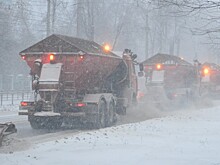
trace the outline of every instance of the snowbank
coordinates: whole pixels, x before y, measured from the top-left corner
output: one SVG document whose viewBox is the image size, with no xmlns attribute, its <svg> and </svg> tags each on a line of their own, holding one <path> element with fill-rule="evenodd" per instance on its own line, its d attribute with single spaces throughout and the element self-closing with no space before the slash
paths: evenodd
<svg viewBox="0 0 220 165">
<path fill-rule="evenodd" d="M 56 165 L 64 164 L 67 165 L 73 164 L 88 165 L 123 165 L 121 164 L 132 165 L 136 164 L 139 165 L 165 164 L 172 165 L 184 165 L 188 164 L 192 165 L 207 165 L 220 164 L 220 159 L 219 155 L 220 149 L 220 107 L 207 109 L 181 112 L 167 117 L 148 120 L 143 122 L 117 126 L 105 129 L 89 131 L 74 135 L 69 136 L 63 139 L 39 144 L 28 150 L 6 154 L 0 154 L 1 164 L 8 165 L 31 165 L 45 165 L 51 164 Z"/>
</svg>

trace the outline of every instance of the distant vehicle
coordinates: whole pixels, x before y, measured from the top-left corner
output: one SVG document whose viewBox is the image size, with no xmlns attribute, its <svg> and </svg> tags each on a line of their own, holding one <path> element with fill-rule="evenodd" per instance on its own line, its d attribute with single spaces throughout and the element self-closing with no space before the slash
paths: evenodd
<svg viewBox="0 0 220 165">
<path fill-rule="evenodd" d="M 163 54 L 157 54 L 142 62 L 145 79 L 145 85 L 147 89 L 147 93 L 158 102 L 164 101 L 166 102 L 170 100 L 181 103 L 192 99 L 198 95 L 199 83 L 199 77 L 195 66 L 190 63 L 186 61 L 179 57 L 171 55 Z"/>
<path fill-rule="evenodd" d="M 137 88 L 137 78 L 135 74 L 135 69 L 134 65 L 136 56 L 130 50 L 126 49 L 123 53 L 122 57 L 120 57 L 111 52 L 107 46 L 102 46 L 92 41 L 60 35 L 54 34 L 37 43 L 21 52 L 20 55 L 27 63 L 31 70 L 32 82 L 32 88 L 35 92 L 35 99 L 31 102 L 21 102 L 21 110 L 26 108 L 26 114 L 33 129 L 46 128 L 59 128 L 63 122 L 74 123 L 74 122 L 90 124 L 95 128 L 99 128 L 113 125 L 116 121 L 116 113 L 121 114 L 126 114 L 126 108 L 136 102 Z M 36 99 L 38 95 L 40 99 Z"/>
<path fill-rule="evenodd" d="M 206 62 L 202 64 L 201 64 L 200 68 L 201 78 L 201 92 L 206 94 L 206 95 L 210 96 L 214 98 L 219 98 L 220 90 L 220 66 L 214 63 L 210 63 Z"/>
</svg>

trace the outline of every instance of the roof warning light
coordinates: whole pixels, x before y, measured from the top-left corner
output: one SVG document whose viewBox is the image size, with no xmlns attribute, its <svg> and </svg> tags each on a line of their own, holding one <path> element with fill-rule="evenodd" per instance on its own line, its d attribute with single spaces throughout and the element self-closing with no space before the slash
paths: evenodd
<svg viewBox="0 0 220 165">
<path fill-rule="evenodd" d="M 110 50 L 111 49 L 109 44 L 104 44 L 103 48 L 104 50 L 104 52 L 108 53 Z"/>
</svg>

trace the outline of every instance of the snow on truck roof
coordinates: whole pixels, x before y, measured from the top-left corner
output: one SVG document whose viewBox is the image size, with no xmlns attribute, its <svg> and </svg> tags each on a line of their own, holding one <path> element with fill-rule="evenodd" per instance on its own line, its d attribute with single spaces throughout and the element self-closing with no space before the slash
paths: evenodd
<svg viewBox="0 0 220 165">
<path fill-rule="evenodd" d="M 192 66 L 192 64 L 188 62 L 177 56 L 165 54 L 161 54 L 159 53 L 155 55 L 142 62 L 143 64 L 152 65 L 157 64 L 155 63 L 168 64 L 178 64 Z"/>
<path fill-rule="evenodd" d="M 88 54 L 100 54 L 105 55 L 105 53 L 103 51 L 103 47 L 97 43 L 96 42 L 74 37 L 57 34 L 53 34 L 24 50 L 19 53 L 20 55 L 27 54 L 36 54 L 52 52 L 57 53 L 61 53 L 65 54 L 66 53 L 71 54 L 71 53 L 75 54 L 81 52 Z M 106 54 L 109 56 L 115 56 L 119 57 L 111 51 Z"/>
</svg>

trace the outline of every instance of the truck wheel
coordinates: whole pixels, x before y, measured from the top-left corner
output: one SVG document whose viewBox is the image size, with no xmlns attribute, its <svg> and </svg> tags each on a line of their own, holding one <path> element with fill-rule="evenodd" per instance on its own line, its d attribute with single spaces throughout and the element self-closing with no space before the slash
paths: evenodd
<svg viewBox="0 0 220 165">
<path fill-rule="evenodd" d="M 106 102 L 105 104 L 104 100 L 101 100 L 98 106 L 98 111 L 95 124 L 94 125 L 96 129 L 102 128 L 106 126 Z"/>
<path fill-rule="evenodd" d="M 45 128 L 50 129 L 59 129 L 60 128 L 62 124 L 62 120 L 50 120 L 52 121 L 47 121 L 49 122 L 45 123 Z"/>
<path fill-rule="evenodd" d="M 116 121 L 116 117 L 115 106 L 113 101 L 110 101 L 108 111 L 108 117 L 106 126 L 112 126 Z"/>
<path fill-rule="evenodd" d="M 32 118 L 30 119 L 29 120 L 30 124 L 33 129 L 40 129 L 44 128 L 44 126 L 42 122 L 41 123 L 40 119 Z"/>
<path fill-rule="evenodd" d="M 42 123 L 38 123 L 35 121 L 30 121 L 30 124 L 33 129 L 42 129 L 43 127 L 44 126 L 40 124 Z"/>
</svg>

